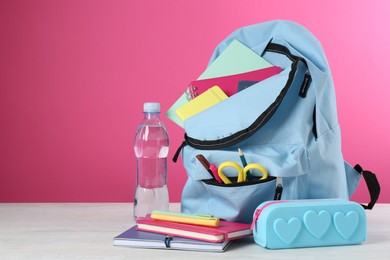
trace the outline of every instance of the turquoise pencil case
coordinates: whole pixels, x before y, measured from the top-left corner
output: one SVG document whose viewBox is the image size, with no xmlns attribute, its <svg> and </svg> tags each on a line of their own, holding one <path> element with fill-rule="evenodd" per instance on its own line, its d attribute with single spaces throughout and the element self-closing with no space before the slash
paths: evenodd
<svg viewBox="0 0 390 260">
<path fill-rule="evenodd" d="M 324 200 L 278 201 L 268 201 L 261 204 L 255 209 L 252 225 L 254 239 L 256 243 L 263 247 L 271 249 L 280 249 L 306 247 L 327 246 L 358 244 L 366 240 L 366 215 L 362 206 L 357 203 L 345 200 L 335 199 Z"/>
</svg>

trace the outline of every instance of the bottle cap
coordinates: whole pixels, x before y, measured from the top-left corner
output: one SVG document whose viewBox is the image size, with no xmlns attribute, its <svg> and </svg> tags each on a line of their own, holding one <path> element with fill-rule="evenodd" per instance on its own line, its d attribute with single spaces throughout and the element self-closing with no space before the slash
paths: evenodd
<svg viewBox="0 0 390 260">
<path fill-rule="evenodd" d="M 160 103 L 156 102 L 146 102 L 148 103 L 144 103 L 144 112 L 160 112 Z"/>
</svg>

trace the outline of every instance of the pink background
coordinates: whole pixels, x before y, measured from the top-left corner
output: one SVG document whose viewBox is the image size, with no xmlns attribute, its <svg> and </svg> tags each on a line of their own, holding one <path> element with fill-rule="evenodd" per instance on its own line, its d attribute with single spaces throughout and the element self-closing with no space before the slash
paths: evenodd
<svg viewBox="0 0 390 260">
<path fill-rule="evenodd" d="M 358 163 L 376 173 L 382 187 L 381 202 L 390 202 L 389 184 L 390 180 L 389 169 L 390 126 L 388 113 L 390 92 L 389 82 L 390 38 L 390 1 L 315 1 L 225 1 L 190 1 L 168 0 L 162 1 L 40 0 L 30 1 L 0 1 L 0 87 L 0 202 L 129 202 L 133 200 L 135 184 L 135 160 L 132 148 L 136 126 L 142 118 L 142 106 L 145 101 L 160 101 L 164 113 L 183 91 L 188 83 L 199 76 L 206 66 L 215 46 L 234 30 L 240 27 L 273 19 L 288 19 L 302 24 L 317 36 L 325 49 L 335 82 L 344 153 L 345 159 L 352 164 Z M 170 201 L 179 202 L 186 175 L 180 159 L 176 165 L 169 160 L 168 171 Z M 170 159 L 182 141 L 183 130 L 163 116 L 171 141 Z M 353 198 L 357 201 L 367 201 L 369 196 L 361 184 Z"/>
</svg>

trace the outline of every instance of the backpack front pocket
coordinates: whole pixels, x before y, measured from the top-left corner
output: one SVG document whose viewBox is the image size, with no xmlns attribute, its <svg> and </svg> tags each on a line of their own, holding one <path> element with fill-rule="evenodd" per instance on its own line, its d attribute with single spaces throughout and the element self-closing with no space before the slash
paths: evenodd
<svg viewBox="0 0 390 260">
<path fill-rule="evenodd" d="M 276 191 L 276 177 L 282 177 L 285 184 L 282 198 L 287 197 L 306 197 L 305 190 L 295 189 L 290 190 L 289 187 L 292 187 L 305 180 L 309 167 L 307 154 L 304 148 L 299 145 L 249 145 L 243 147 L 248 164 L 253 163 L 258 163 L 262 165 L 266 168 L 268 175 L 266 179 L 260 180 L 261 174 L 252 170 L 252 179 L 244 182 L 237 182 L 237 170 L 229 168 L 224 169 L 224 174 L 231 180 L 231 184 L 219 183 L 212 176 L 196 158 L 196 155 L 201 154 L 212 164 L 218 166 L 227 160 L 241 164 L 237 149 L 237 147 L 232 147 L 222 150 L 209 150 L 201 151 L 189 146 L 185 146 L 182 151 L 182 158 L 189 178 L 183 190 L 182 197 L 182 211 L 188 213 L 197 214 L 208 214 L 228 220 L 246 223 L 250 223 L 254 209 L 264 201 L 273 199 Z"/>
<path fill-rule="evenodd" d="M 259 181 L 248 182 L 230 185 L 219 185 L 209 181 L 200 181 L 196 184 L 202 192 L 197 195 L 198 199 L 201 203 L 197 211 L 207 214 L 213 215 L 223 219 L 245 223 L 251 223 L 253 212 L 260 203 L 264 201 L 273 199 L 276 185 L 276 177 L 270 177 L 265 180 Z M 183 200 L 182 207 L 182 212 L 192 212 L 193 210 L 192 205 L 188 205 L 188 200 Z"/>
</svg>

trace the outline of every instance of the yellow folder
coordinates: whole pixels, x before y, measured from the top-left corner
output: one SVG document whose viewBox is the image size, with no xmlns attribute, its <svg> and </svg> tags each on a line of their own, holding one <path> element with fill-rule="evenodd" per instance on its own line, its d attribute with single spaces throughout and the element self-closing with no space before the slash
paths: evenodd
<svg viewBox="0 0 390 260">
<path fill-rule="evenodd" d="M 188 118 L 200 112 L 205 110 L 210 107 L 218 103 L 227 98 L 227 96 L 218 86 L 214 86 L 192 100 L 182 106 L 176 110 L 176 113 L 181 120 L 183 121 Z"/>
</svg>

